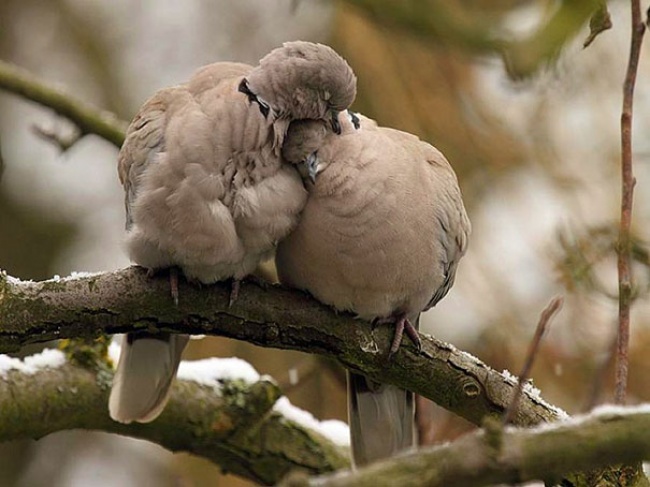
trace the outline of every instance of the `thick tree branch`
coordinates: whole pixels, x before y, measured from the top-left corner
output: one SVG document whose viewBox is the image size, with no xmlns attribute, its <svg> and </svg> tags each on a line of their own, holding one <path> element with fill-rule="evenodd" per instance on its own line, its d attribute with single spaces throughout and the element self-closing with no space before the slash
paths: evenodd
<svg viewBox="0 0 650 487">
<path fill-rule="evenodd" d="M 504 431 L 496 424 L 449 444 L 426 449 L 379 463 L 351 474 L 299 480 L 294 478 L 292 487 L 386 487 L 398 485 L 404 487 L 477 487 L 500 484 L 517 484 L 533 480 L 547 480 L 552 486 L 560 478 L 573 471 L 592 469 L 607 463 L 631 463 L 650 458 L 650 411 L 647 407 L 636 409 L 613 408 L 609 406 L 581 419 L 574 419 L 568 423 L 525 430 L 508 428 Z M 608 481 L 601 478 L 591 478 L 586 485 L 611 485 Z M 625 485 L 647 485 L 647 481 L 640 477 L 628 480 Z"/>
<path fill-rule="evenodd" d="M 94 134 L 100 136 L 118 147 L 122 145 L 127 125 L 124 121 L 118 120 L 114 114 L 100 110 L 86 103 L 76 99 L 60 90 L 52 87 L 38 79 L 26 71 L 6 62 L 0 61 L 0 88 L 16 94 L 54 110 L 55 112 L 71 121 L 79 130 L 81 135 Z"/>
<path fill-rule="evenodd" d="M 316 433 L 288 420 L 271 409 L 282 394 L 276 384 L 266 380 L 250 383 L 239 380 L 222 382 L 218 389 L 187 380 L 176 380 L 169 404 L 159 418 L 152 423 L 124 425 L 113 421 L 108 416 L 107 404 L 112 372 L 108 366 L 98 372 L 67 362 L 54 368 L 45 368 L 35 373 L 16 370 L 2 373 L 0 364 L 0 441 L 29 438 L 37 439 L 57 431 L 73 429 L 99 430 L 147 440 L 158 444 L 172 451 L 185 451 L 208 459 L 228 471 L 266 485 L 275 483 L 292 469 L 301 468 L 313 474 L 337 470 L 348 465 L 348 452 Z"/>
<path fill-rule="evenodd" d="M 180 282 L 180 304 L 175 307 L 169 294 L 168 280 L 163 278 L 149 279 L 141 268 L 133 268 L 78 278 L 33 282 L 18 281 L 5 275 L 0 278 L 0 352 L 15 351 L 25 344 L 61 338 L 91 336 L 139 330 L 179 332 L 223 336 L 246 341 L 262 346 L 316 353 L 337 359 L 345 366 L 381 381 L 400 385 L 430 399 L 476 424 L 480 424 L 486 415 L 500 416 L 511 401 L 516 381 L 496 372 L 475 358 L 429 336 L 423 336 L 423 354 L 418 354 L 412 346 L 403 346 L 390 363 L 385 359 L 392 335 L 390 327 L 380 327 L 373 332 L 370 325 L 344 313 L 338 314 L 304 294 L 269 285 L 264 289 L 253 283 L 243 283 L 237 302 L 229 309 L 229 285 L 221 284 L 200 288 Z M 564 413 L 548 404 L 526 388 L 512 420 L 515 425 L 531 425 L 560 418 Z"/>
<path fill-rule="evenodd" d="M 305 294 L 270 285 L 262 287 L 257 283 L 243 282 L 237 303 L 229 308 L 230 285 L 221 283 L 200 288 L 180 282 L 180 305 L 174 305 L 169 293 L 169 281 L 165 278 L 148 278 L 144 269 L 134 267 L 114 272 L 37 282 L 25 282 L 0 274 L 0 351 L 16 350 L 25 344 L 66 337 L 92 337 L 102 333 L 118 333 L 137 330 L 180 332 L 224 336 L 268 347 L 297 350 L 335 358 L 347 367 L 360 371 L 374 379 L 399 385 L 431 399 L 446 408 L 477 424 L 482 424 L 487 416 L 499 417 L 510 403 L 517 381 L 507 374 L 499 374 L 475 358 L 429 336 L 422 336 L 423 352 L 419 355 L 411 345 L 403 345 L 388 364 L 385 352 L 389 347 L 394 331 L 385 326 L 372 331 L 370 325 L 344 313 L 338 314 Z M 529 386 L 525 386 L 512 423 L 524 426 L 565 418 L 567 414 L 543 401 Z M 575 486 L 590 485 L 583 474 L 571 480 Z M 105 411 L 106 404 L 104 399 L 93 404 L 93 408 Z M 19 422 L 32 423 L 25 414 Z M 51 387 L 57 388 L 57 381 L 51 378 Z M 38 414 L 32 419 L 38 421 L 44 415 Z M 601 485 L 620 485 L 615 482 L 606 482 Z"/>
</svg>

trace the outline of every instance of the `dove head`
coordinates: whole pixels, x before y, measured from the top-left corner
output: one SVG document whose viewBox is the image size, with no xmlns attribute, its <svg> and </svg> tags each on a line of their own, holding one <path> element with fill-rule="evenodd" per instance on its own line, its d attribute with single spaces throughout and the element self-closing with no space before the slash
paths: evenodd
<svg viewBox="0 0 650 487">
<path fill-rule="evenodd" d="M 292 121 L 289 126 L 282 147 L 282 155 L 285 160 L 296 166 L 304 180 L 309 179 L 312 183 L 316 183 L 317 176 L 332 162 L 332 151 L 342 139 L 338 136 L 346 136 L 355 132 L 360 129 L 361 118 L 356 114 L 348 110 L 339 112 L 337 122 L 341 130 L 338 135 L 333 135 L 333 129 L 329 121 L 306 119 Z"/>
<path fill-rule="evenodd" d="M 297 120 L 290 123 L 282 148 L 282 156 L 289 162 L 293 164 L 299 164 L 305 161 L 310 154 L 317 152 L 324 142 L 330 130 L 326 122 L 319 120 Z"/>
<path fill-rule="evenodd" d="M 262 59 L 259 64 L 240 84 L 239 90 L 248 95 L 250 100 L 258 103 L 262 113 L 275 119 L 293 120 L 302 119 L 323 120 L 329 122 L 336 133 L 340 132 L 338 113 L 350 106 L 356 95 L 356 77 L 347 62 L 331 48 L 325 45 L 299 41 L 285 43 L 282 47 L 274 50 Z"/>
<path fill-rule="evenodd" d="M 327 137 L 332 130 L 328 122 L 321 120 L 294 120 L 289 126 L 282 148 L 282 155 L 285 160 L 295 165 L 303 178 L 308 179 L 315 183 L 317 174 L 319 170 L 318 150 L 324 144 Z"/>
</svg>

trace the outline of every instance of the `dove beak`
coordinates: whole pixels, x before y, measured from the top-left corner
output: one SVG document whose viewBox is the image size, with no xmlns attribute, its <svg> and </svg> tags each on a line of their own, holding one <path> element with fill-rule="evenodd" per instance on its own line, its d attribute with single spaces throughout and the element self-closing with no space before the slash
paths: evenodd
<svg viewBox="0 0 650 487">
<path fill-rule="evenodd" d="M 318 162 L 317 152 L 313 152 L 307 157 L 304 163 L 307 169 L 307 172 L 310 179 L 315 185 L 318 172 L 319 160 Z"/>
</svg>

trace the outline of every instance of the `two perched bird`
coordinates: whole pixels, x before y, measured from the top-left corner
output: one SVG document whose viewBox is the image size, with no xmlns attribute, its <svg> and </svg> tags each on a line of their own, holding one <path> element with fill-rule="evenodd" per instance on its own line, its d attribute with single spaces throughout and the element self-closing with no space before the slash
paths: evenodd
<svg viewBox="0 0 650 487">
<path fill-rule="evenodd" d="M 160 91 L 144 105 L 131 124 L 119 160 L 120 177 L 126 191 L 127 245 L 132 261 L 151 270 L 178 266 L 188 279 L 208 283 L 232 278 L 234 299 L 238 281 L 248 274 L 277 247 L 276 264 L 281 283 L 306 291 L 335 309 L 352 311 L 362 319 L 394 324 L 396 330 L 390 353 L 396 352 L 404 332 L 419 345 L 417 326 L 419 314 L 435 305 L 452 287 L 458 261 L 465 252 L 470 227 L 453 170 L 440 152 L 411 134 L 377 126 L 375 122 L 347 111 L 356 94 L 356 78 L 347 63 L 331 48 L 318 44 L 292 41 L 269 53 L 256 68 L 234 63 L 218 63 L 202 68 L 184 85 Z M 188 336 L 127 334 L 124 341 L 109 403 L 111 418 L 123 422 L 154 420 L 163 409 Z M 357 466 L 385 457 L 414 444 L 414 395 L 394 386 L 377 383 L 353 372 L 349 374 L 349 406 L 353 456 Z"/>
</svg>

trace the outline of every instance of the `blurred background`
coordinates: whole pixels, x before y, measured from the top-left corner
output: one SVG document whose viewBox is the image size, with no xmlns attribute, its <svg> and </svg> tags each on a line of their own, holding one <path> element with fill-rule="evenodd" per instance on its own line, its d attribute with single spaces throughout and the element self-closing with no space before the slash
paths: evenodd
<svg viewBox="0 0 650 487">
<path fill-rule="evenodd" d="M 474 231 L 451 294 L 423 318 L 423 330 L 475 355 L 497 370 L 519 371 L 540 311 L 554 294 L 564 294 L 565 306 L 550 330 L 531 375 L 546 399 L 574 414 L 612 398 L 612 365 L 609 359 L 617 318 L 615 245 L 620 203 L 619 126 L 623 82 L 629 48 L 629 2 L 608 2 L 613 25 L 584 50 L 589 16 L 599 2 L 535 0 L 238 0 L 143 0 L 1 0 L 0 5 L 0 58 L 18 65 L 127 121 L 155 90 L 187 79 L 199 66 L 224 59 L 253 63 L 283 41 L 299 39 L 329 43 L 349 61 L 359 78 L 359 95 L 353 108 L 389 126 L 412 132 L 441 149 L 457 170 Z M 0 267 L 23 279 L 42 279 L 75 271 L 111 270 L 129 265 L 120 245 L 124 227 L 123 192 L 117 177 L 115 146 L 89 135 L 65 152 L 34 134 L 34 127 L 69 135 L 71 126 L 47 110 L 0 90 Z M 65 432 L 41 440 L 0 445 L 0 486 L 245 486 L 249 483 L 223 475 L 210 463 L 139 441 L 97 433 Z M 634 251 L 638 297 L 633 310 L 629 403 L 650 400 L 650 360 L 646 346 L 650 341 L 648 227 L 650 209 L 650 49 L 646 41 L 641 58 L 634 113 L 635 204 Z M 285 389 L 292 402 L 322 419 L 345 418 L 345 391 L 341 369 L 314 356 L 257 348 L 223 339 L 193 341 L 187 357 L 239 356 L 286 385 L 290 369 L 298 369 L 302 381 Z M 455 437 L 472 427 L 444 411 L 427 405 L 421 418 L 422 441 L 433 442 Z"/>
</svg>

